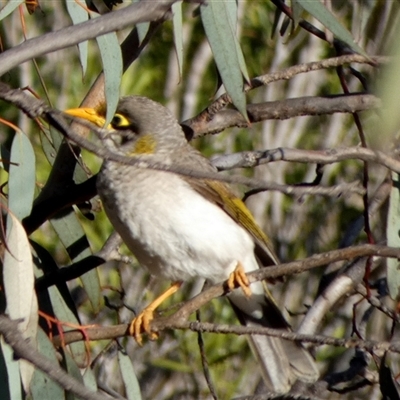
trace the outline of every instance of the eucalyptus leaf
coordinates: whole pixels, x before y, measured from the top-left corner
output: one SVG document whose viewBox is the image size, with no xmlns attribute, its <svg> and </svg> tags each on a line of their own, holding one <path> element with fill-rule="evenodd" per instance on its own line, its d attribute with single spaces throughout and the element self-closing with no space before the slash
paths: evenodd
<svg viewBox="0 0 400 400">
<path fill-rule="evenodd" d="M 72 207 L 63 214 L 51 219 L 51 223 L 68 253 L 72 262 L 77 262 L 91 255 L 92 254 L 88 240 L 84 231 Z M 96 270 L 91 270 L 81 276 L 82 283 L 87 293 L 95 314 L 99 311 L 101 302 L 100 285 L 98 275 Z"/>
<path fill-rule="evenodd" d="M 173 24 L 174 42 L 177 58 L 179 69 L 179 78 L 182 79 L 183 67 L 183 35 L 182 12 L 182 1 L 178 1 L 172 5 L 173 19 Z"/>
<path fill-rule="evenodd" d="M 242 56 L 237 53 L 239 48 L 236 36 L 232 29 L 231 20 L 231 12 L 229 7 L 232 7 L 232 1 L 213 1 L 200 6 L 201 16 L 204 28 L 214 56 L 217 67 L 226 90 L 231 98 L 233 103 L 247 120 L 246 97 L 243 88 L 243 78 L 240 60 Z"/>
<path fill-rule="evenodd" d="M 9 15 L 20 5 L 24 3 L 24 0 L 13 0 L 11 1 L 9 0 L 5 5 L 0 11 L 0 21 L 7 17 Z"/>
<path fill-rule="evenodd" d="M 32 207 L 34 196 L 36 180 L 35 171 L 35 156 L 33 148 L 27 136 L 21 131 L 17 131 L 12 142 L 10 159 L 11 163 L 9 168 L 8 191 L 8 207 L 15 217 L 21 220 L 30 214 Z"/>
<path fill-rule="evenodd" d="M 391 190 L 388 215 L 387 220 L 387 242 L 388 246 L 400 248 L 400 184 L 399 175 L 393 172 L 392 179 L 393 185 Z M 392 258 L 387 258 L 387 283 L 390 296 L 395 300 L 400 300 L 400 264 L 399 260 Z"/>
<path fill-rule="evenodd" d="M 66 7 L 69 14 L 74 25 L 87 21 L 89 18 L 88 12 L 80 5 L 75 1 L 66 1 Z M 85 76 L 87 68 L 88 50 L 88 41 L 85 41 L 78 44 L 80 62 L 82 69 L 82 75 Z"/>
<path fill-rule="evenodd" d="M 33 400 L 44 400 L 65 399 L 64 391 L 57 383 L 52 380 L 44 373 L 37 368 L 34 373 L 30 388 L 31 395 Z M 50 360 L 57 364 L 58 362 L 55 349 L 52 343 L 48 337 L 41 328 L 40 330 L 39 328 L 37 337 L 38 341 L 38 348 L 39 352 L 46 356 Z"/>
<path fill-rule="evenodd" d="M 12 349 L 4 340 L 2 336 L 0 336 L 0 351 L 2 355 L 3 364 L 6 370 L 6 376 L 3 375 L 4 371 L 2 371 L 2 377 L 0 383 L 3 379 L 7 381 L 7 387 L 0 387 L 0 394 L 2 395 L 1 399 L 10 400 L 22 400 L 22 391 L 21 380 L 19 370 L 19 365 L 18 360 L 14 360 L 14 353 Z"/>
<path fill-rule="evenodd" d="M 350 32 L 342 25 L 332 12 L 328 9 L 318 0 L 297 0 L 297 3 L 324 25 L 329 31 L 331 31 L 336 38 L 339 39 L 345 43 L 351 48 L 357 52 L 367 57 L 367 55 L 363 49 L 359 45 L 355 43 L 354 39 Z"/>
<path fill-rule="evenodd" d="M 125 387 L 125 391 L 129 400 L 141 400 L 141 395 L 139 383 L 133 368 L 132 362 L 128 355 L 122 351 L 118 351 L 118 361 L 120 368 L 120 370 Z"/>
<path fill-rule="evenodd" d="M 95 37 L 101 54 L 105 83 L 105 95 L 107 107 L 105 127 L 107 126 L 113 117 L 115 113 L 120 97 L 120 87 L 123 69 L 123 63 L 121 50 L 116 32 L 112 32 L 105 35 Z M 96 13 L 91 12 L 90 14 L 92 18 L 97 17 Z"/>
</svg>

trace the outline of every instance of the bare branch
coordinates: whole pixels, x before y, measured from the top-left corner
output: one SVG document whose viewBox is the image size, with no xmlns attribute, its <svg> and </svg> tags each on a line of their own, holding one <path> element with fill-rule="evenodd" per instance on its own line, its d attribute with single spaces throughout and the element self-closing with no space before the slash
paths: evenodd
<svg viewBox="0 0 400 400">
<path fill-rule="evenodd" d="M 305 150 L 289 148 L 279 148 L 262 151 L 249 151 L 219 156 L 213 158 L 213 164 L 220 170 L 227 170 L 235 168 L 249 167 L 253 167 L 264 164 L 279 161 L 324 164 L 330 164 L 346 160 L 355 159 L 372 162 L 382 165 L 395 172 L 400 173 L 400 161 L 389 154 L 376 150 L 360 147 L 348 147 L 344 148 L 339 148 L 323 150 Z"/>
<path fill-rule="evenodd" d="M 150 1 L 147 0 L 135 3 L 120 10 L 114 11 L 82 23 L 74 25 L 30 39 L 0 54 L 0 76 L 7 72 L 11 69 L 29 60 L 42 55 L 72 46 L 89 39 L 93 39 L 100 35 L 120 30 L 128 26 L 143 22 L 154 21 L 163 18 L 165 14 L 176 0 Z"/>
<path fill-rule="evenodd" d="M 381 100 L 370 94 L 352 94 L 350 95 L 322 96 L 302 97 L 298 98 L 247 105 L 247 110 L 250 122 L 260 122 L 266 120 L 277 119 L 282 120 L 302 116 L 308 116 L 323 115 L 337 113 L 351 113 L 373 109 L 381 107 Z M 187 134 L 190 138 L 199 137 L 209 134 L 214 134 L 231 127 L 248 127 L 248 123 L 238 110 L 230 109 L 220 110 L 217 114 L 205 117 L 200 114 L 195 117 L 185 121 L 181 124 L 188 133 Z"/>
<path fill-rule="evenodd" d="M 389 257 L 400 259 L 400 249 L 383 246 L 365 244 L 344 249 L 335 250 L 312 256 L 308 258 L 301 260 L 260 269 L 251 273 L 247 274 L 250 282 L 267 279 L 276 279 L 282 277 L 307 271 L 334 262 L 370 256 Z M 153 320 L 151 326 L 154 331 L 160 331 L 166 329 L 183 329 L 188 328 L 188 316 L 213 299 L 226 294 L 226 287 L 224 283 L 220 284 L 214 285 L 188 301 L 174 313 L 167 317 L 160 317 Z M 110 327 L 100 327 L 87 330 L 87 337 L 92 340 L 110 339 L 128 335 L 128 323 Z M 69 331 L 64 334 L 64 339 L 65 343 L 69 343 L 83 339 L 81 332 L 77 331 Z M 290 336 L 297 334 L 292 333 L 284 339 L 295 340 L 305 340 L 310 343 L 313 343 L 313 335 L 309 341 L 309 335 L 301 336 Z M 263 334 L 270 334 L 275 336 L 279 336 L 283 333 L 278 330 L 264 328 Z M 342 341 L 335 342 L 330 340 L 329 344 L 340 346 L 344 345 Z M 251 333 L 254 331 L 246 331 L 247 327 L 240 327 L 242 334 L 246 333 Z M 54 343 L 60 346 L 60 339 L 55 337 Z M 400 344 L 397 349 L 392 351 L 400 351 Z M 318 341 L 316 343 L 322 344 L 322 342 Z M 234 331 L 238 334 L 238 330 Z"/>
<path fill-rule="evenodd" d="M 245 84 L 245 91 L 247 92 L 251 90 L 270 83 L 282 80 L 288 80 L 299 74 L 329 68 L 335 68 L 346 64 L 355 63 L 369 64 L 374 66 L 378 63 L 387 63 L 390 59 L 387 57 L 375 57 L 369 58 L 356 54 L 350 54 L 319 61 L 295 65 L 280 71 L 273 72 L 253 78 L 251 81 L 250 85 Z M 209 106 L 198 115 L 187 121 L 208 122 L 227 105 L 231 103 L 231 99 L 227 93 L 224 93 Z"/>
</svg>

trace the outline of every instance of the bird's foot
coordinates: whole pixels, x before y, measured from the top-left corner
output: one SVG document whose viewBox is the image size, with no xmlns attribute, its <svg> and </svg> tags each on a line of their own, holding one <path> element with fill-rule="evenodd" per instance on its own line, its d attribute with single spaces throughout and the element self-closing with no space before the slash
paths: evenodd
<svg viewBox="0 0 400 400">
<path fill-rule="evenodd" d="M 154 318 L 154 313 L 158 306 L 165 300 L 173 294 L 179 289 L 183 282 L 175 282 L 163 293 L 150 304 L 135 318 L 131 321 L 129 328 L 129 334 L 135 338 L 136 342 L 140 345 L 142 345 L 142 333 L 144 332 L 149 335 L 150 340 L 156 340 L 159 336 L 157 332 L 151 332 L 151 322 Z"/>
<path fill-rule="evenodd" d="M 129 334 L 134 337 L 137 343 L 141 346 L 143 341 L 142 336 L 142 332 L 148 333 L 150 340 L 156 340 L 159 336 L 157 332 L 152 332 L 150 328 L 150 323 L 154 318 L 154 313 L 155 309 L 151 304 L 146 308 L 135 318 L 131 321 L 129 328 Z"/>
<path fill-rule="evenodd" d="M 227 281 L 227 285 L 230 291 L 234 290 L 236 288 L 241 287 L 246 297 L 250 297 L 252 293 L 251 289 L 250 288 L 250 283 L 242 265 L 239 261 L 235 269 L 230 275 Z"/>
</svg>

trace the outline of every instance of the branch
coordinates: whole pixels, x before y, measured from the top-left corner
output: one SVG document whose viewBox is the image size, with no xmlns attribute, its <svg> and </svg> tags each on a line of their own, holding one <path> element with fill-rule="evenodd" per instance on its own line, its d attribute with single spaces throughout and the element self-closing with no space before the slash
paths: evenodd
<svg viewBox="0 0 400 400">
<path fill-rule="evenodd" d="M 250 283 L 261 280 L 274 280 L 289 275 L 297 274 L 338 261 L 370 256 L 389 257 L 400 259 L 400 249 L 383 246 L 373 245 L 366 244 L 327 252 L 309 257 L 305 259 L 260 269 L 251 273 L 247 274 Z M 152 330 L 159 331 L 166 329 L 188 329 L 189 325 L 188 319 L 191 314 L 213 299 L 226 294 L 226 286 L 224 282 L 213 286 L 186 302 L 179 310 L 167 317 L 161 317 L 154 319 L 151 323 Z M 100 327 L 87 330 L 87 338 L 94 340 L 110 339 L 128 335 L 128 323 L 114 326 L 102 328 Z M 80 331 L 70 331 L 63 335 L 66 344 L 84 339 Z M 309 335 L 299 336 L 289 336 L 297 334 L 291 333 L 284 339 L 295 340 L 303 340 L 313 344 L 314 336 Z M 282 332 L 279 330 L 263 328 L 262 334 L 267 334 L 281 337 Z M 247 327 L 237 327 L 242 329 L 241 334 L 254 332 L 252 331 L 246 331 Z M 57 345 L 61 344 L 60 339 L 56 337 L 53 342 Z M 337 346 L 343 346 L 342 341 L 328 343 L 338 343 Z"/>
<path fill-rule="evenodd" d="M 59 50 L 66 48 L 107 33 L 120 30 L 126 27 L 143 22 L 148 22 L 157 20 L 163 18 L 165 14 L 176 0 L 172 0 L 152 1 L 148 0 L 139 2 L 82 23 L 74 25 L 27 40 L 21 44 L 3 52 L 0 55 L 0 76 L 7 72 L 11 69 L 31 59 Z"/>
<path fill-rule="evenodd" d="M 276 81 L 284 80 L 288 80 L 299 74 L 318 70 L 322 69 L 335 68 L 346 64 L 355 63 L 369 64 L 374 66 L 378 63 L 386 63 L 391 59 L 388 57 L 375 57 L 369 58 L 356 54 L 350 54 L 318 61 L 300 64 L 286 68 L 280 71 L 273 72 L 253 78 L 250 83 L 245 85 L 245 92 Z M 209 121 L 214 115 L 220 111 L 227 105 L 231 103 L 231 99 L 227 93 L 224 93 L 203 111 L 199 114 L 188 121 L 192 121 L 189 125 L 196 121 L 199 123 Z"/>
<path fill-rule="evenodd" d="M 382 165 L 395 172 L 400 173 L 400 161 L 390 156 L 390 154 L 379 151 L 361 147 L 351 147 L 322 150 L 305 150 L 280 147 L 282 148 L 271 149 L 263 151 L 248 151 L 225 155 L 213 158 L 213 165 L 220 170 L 227 170 L 235 168 L 252 167 L 273 162 L 280 161 L 323 164 L 330 164 L 346 160 L 355 159 L 372 162 Z"/>
<path fill-rule="evenodd" d="M 0 332 L 3 336 L 6 343 L 11 346 L 17 358 L 21 358 L 30 362 L 37 368 L 49 376 L 53 380 L 59 384 L 62 388 L 86 400 L 107 400 L 107 398 L 100 393 L 91 391 L 81 383 L 68 374 L 57 364 L 53 362 L 42 354 L 37 351 L 33 346 L 29 344 L 18 330 L 18 322 L 10 319 L 4 315 L 0 315 Z"/>
<path fill-rule="evenodd" d="M 351 113 L 369 110 L 381 107 L 381 100 L 375 96 L 370 94 L 352 94 L 350 95 L 320 96 L 311 96 L 247 105 L 247 110 L 250 122 L 260 122 L 266 120 L 282 120 L 302 116 L 308 116 L 323 115 L 337 113 Z M 202 113 L 195 117 L 181 123 L 189 139 L 201 137 L 207 134 L 214 134 L 231 127 L 248 127 L 248 123 L 240 113 L 239 111 L 232 109 L 226 109 L 218 112 L 218 113 L 205 116 Z"/>
</svg>

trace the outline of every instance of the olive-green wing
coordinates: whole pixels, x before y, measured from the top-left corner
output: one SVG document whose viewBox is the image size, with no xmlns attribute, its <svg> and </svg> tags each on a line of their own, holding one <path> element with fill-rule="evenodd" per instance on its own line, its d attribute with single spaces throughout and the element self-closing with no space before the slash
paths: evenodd
<svg viewBox="0 0 400 400">
<path fill-rule="evenodd" d="M 242 200 L 237 197 L 229 188 L 226 184 L 221 181 L 217 181 L 208 179 L 203 179 L 189 178 L 182 175 L 182 178 L 195 190 L 207 199 L 220 207 L 232 218 L 245 229 L 247 230 L 254 239 L 255 245 L 255 252 L 257 257 L 263 266 L 274 265 L 278 263 L 278 259 L 267 236 L 257 224 L 253 216 Z M 191 163 L 195 169 L 198 168 L 205 171 L 216 172 L 215 168 L 210 164 L 208 160 L 191 147 Z"/>
</svg>

